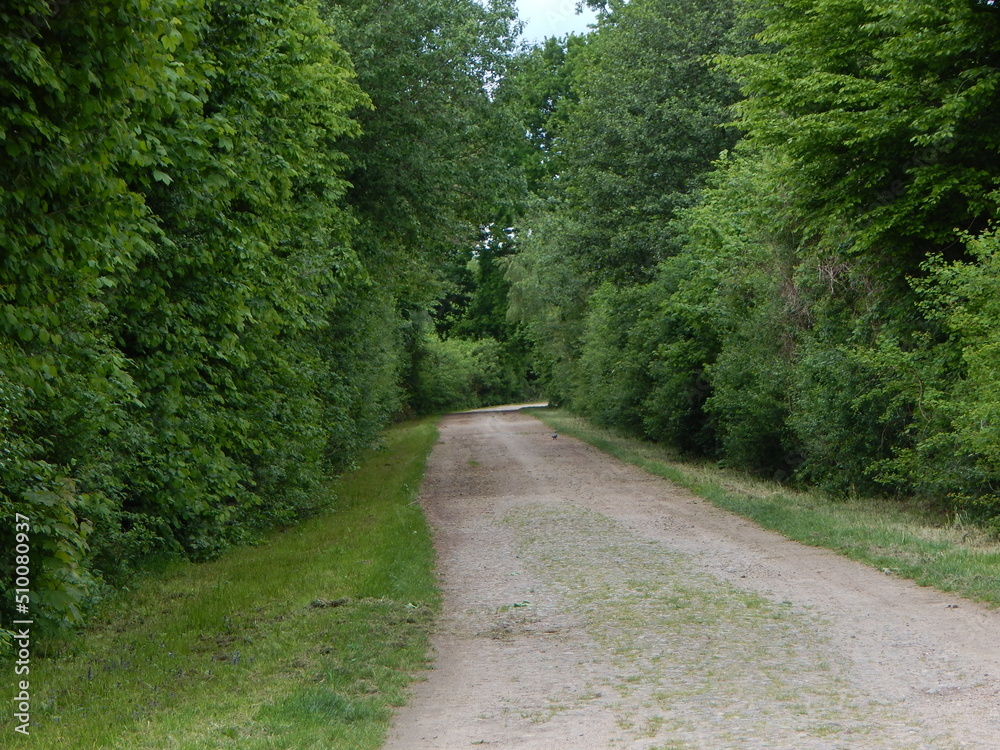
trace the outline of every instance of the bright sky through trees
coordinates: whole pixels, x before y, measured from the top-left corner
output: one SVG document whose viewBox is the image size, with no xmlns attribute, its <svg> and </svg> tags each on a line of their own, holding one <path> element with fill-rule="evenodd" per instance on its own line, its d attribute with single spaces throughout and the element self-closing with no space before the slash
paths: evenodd
<svg viewBox="0 0 1000 750">
<path fill-rule="evenodd" d="M 516 0 L 520 17 L 526 22 L 522 37 L 526 42 L 542 42 L 546 37 L 566 35 L 571 32 L 580 33 L 586 32 L 588 24 L 595 23 L 596 15 L 586 7 L 581 15 L 576 12 L 577 0 Z"/>
</svg>

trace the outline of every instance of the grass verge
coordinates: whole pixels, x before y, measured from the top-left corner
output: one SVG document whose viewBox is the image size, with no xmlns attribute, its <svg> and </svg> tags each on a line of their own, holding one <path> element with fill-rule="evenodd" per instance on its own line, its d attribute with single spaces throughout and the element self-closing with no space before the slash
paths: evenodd
<svg viewBox="0 0 1000 750">
<path fill-rule="evenodd" d="M 273 536 L 263 545 L 234 551 L 211 563 L 177 565 L 119 595 L 71 648 L 54 658 L 34 658 L 30 666 L 31 724 L 29 738 L 15 733 L 9 721 L 4 721 L 2 747 L 59 748 L 149 748 L 271 750 L 361 750 L 381 747 L 394 707 L 402 704 L 414 671 L 425 663 L 430 628 L 439 600 L 433 577 L 433 549 L 428 528 L 415 500 L 436 430 L 432 419 L 391 428 L 381 449 L 372 451 L 358 470 L 332 484 L 337 497 L 334 511 Z M 12 665 L 0 693 L 8 708 L 14 695 Z"/>
<path fill-rule="evenodd" d="M 619 459 L 681 485 L 719 507 L 738 514 L 794 540 L 829 549 L 892 574 L 994 606 L 1000 606 L 1000 546 L 994 536 L 976 526 L 943 522 L 940 517 L 891 500 L 861 498 L 834 499 L 817 492 L 796 492 L 785 486 L 714 466 L 680 460 L 666 448 L 594 426 L 586 420 L 558 409 L 533 409 L 529 412 L 560 432 L 582 440 Z"/>
</svg>

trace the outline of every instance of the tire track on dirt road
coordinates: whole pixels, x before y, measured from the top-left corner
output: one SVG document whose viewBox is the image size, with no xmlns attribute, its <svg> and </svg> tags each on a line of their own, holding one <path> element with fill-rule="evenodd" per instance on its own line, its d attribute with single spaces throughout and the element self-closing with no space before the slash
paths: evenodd
<svg viewBox="0 0 1000 750">
<path fill-rule="evenodd" d="M 386 747 L 390 750 L 448 750 L 476 746 L 531 750 L 633 748 L 640 750 L 813 749 L 853 748 L 900 750 L 1000 747 L 1000 617 L 985 608 L 888 576 L 824 551 L 791 542 L 716 508 L 672 484 L 621 463 L 574 439 L 550 437 L 550 431 L 533 417 L 514 411 L 453 415 L 441 421 L 441 437 L 430 458 L 421 500 L 435 535 L 444 608 L 434 640 L 435 663 L 395 720 Z"/>
</svg>

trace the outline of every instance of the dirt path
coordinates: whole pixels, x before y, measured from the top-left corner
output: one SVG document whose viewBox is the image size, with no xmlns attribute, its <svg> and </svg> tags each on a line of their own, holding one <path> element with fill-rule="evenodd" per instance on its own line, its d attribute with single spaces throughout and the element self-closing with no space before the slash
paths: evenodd
<svg viewBox="0 0 1000 750">
<path fill-rule="evenodd" d="M 456 749 L 477 746 L 530 750 L 665 749 L 743 750 L 1000 748 L 1000 614 L 778 537 L 571 438 L 553 439 L 545 425 L 518 411 L 448 416 L 429 464 L 422 499 L 435 534 L 445 606 L 435 644 L 435 667 L 397 716 L 386 747 L 392 750 Z"/>
</svg>

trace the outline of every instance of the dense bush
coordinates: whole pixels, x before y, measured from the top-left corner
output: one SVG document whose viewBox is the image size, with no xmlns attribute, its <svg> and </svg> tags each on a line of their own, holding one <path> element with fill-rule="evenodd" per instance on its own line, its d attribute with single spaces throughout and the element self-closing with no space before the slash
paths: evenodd
<svg viewBox="0 0 1000 750">
<path fill-rule="evenodd" d="M 204 9 L 195 4 L 123 2 L 113 6 L 94 2 L 63 4 L 28 0 L 6 4 L 0 13 L 0 92 L 5 103 L 0 112 L 0 139 L 6 157 L 0 161 L 0 269 L 2 402 L 0 428 L 3 527 L 0 531 L 4 549 L 11 549 L 14 511 L 30 517 L 32 528 L 32 590 L 40 622 L 76 623 L 96 581 L 87 564 L 88 539 L 95 525 L 114 518 L 114 494 L 124 479 L 116 466 L 114 442 L 130 428 L 127 409 L 139 399 L 129 363 L 110 331 L 109 292 L 127 282 L 143 258 L 153 255 L 159 228 L 152 211 L 127 178 L 139 171 L 164 177 L 159 141 L 147 133 L 149 102 L 174 112 L 197 107 L 198 77 L 205 74 L 194 59 L 188 79 L 173 56 L 189 50 L 205 26 Z M 10 607 L 8 560 L 4 559 L 1 585 L 6 607 Z"/>
<path fill-rule="evenodd" d="M 522 396 L 521 373 L 513 370 L 501 344 L 492 338 L 470 339 L 453 338 L 443 339 L 433 332 L 424 332 L 416 343 L 408 385 L 409 404 L 417 413 L 430 414 L 505 403 Z"/>
<path fill-rule="evenodd" d="M 814 483 L 836 493 L 873 492 L 915 495 L 945 510 L 995 523 L 1000 514 L 997 435 L 997 237 L 1000 142 L 995 102 L 1000 83 L 999 13 L 992 2 L 777 0 L 764 2 L 639 0 L 625 4 L 590 3 L 600 12 L 597 30 L 585 38 L 528 54 L 511 86 L 520 96 L 539 202 L 522 219 L 520 252 L 507 266 L 513 289 L 511 309 L 532 337 L 552 397 L 601 421 L 769 477 Z"/>
<path fill-rule="evenodd" d="M 589 298 L 580 358 L 580 381 L 572 403 L 575 408 L 593 418 L 598 423 L 636 431 L 642 428 L 642 405 L 650 385 L 648 340 L 638 323 L 647 316 L 646 304 L 650 303 L 647 288 L 639 286 L 621 288 L 606 283 L 593 292 Z"/>
<path fill-rule="evenodd" d="M 892 477 L 920 495 L 944 504 L 967 517 L 985 521 L 1000 528 L 1000 498 L 996 489 L 1000 473 L 1000 433 L 997 428 L 1000 411 L 1000 338 L 997 322 L 1000 318 L 1000 244 L 995 231 L 967 240 L 970 260 L 947 263 L 937 256 L 926 263 L 928 276 L 917 285 L 927 317 L 940 324 L 945 337 L 916 357 L 905 352 L 895 355 L 908 369 L 908 394 L 914 405 L 913 442 L 899 451 L 893 461 L 887 462 Z"/>
<path fill-rule="evenodd" d="M 276 525 L 288 524 L 328 503 L 327 477 L 348 467 L 406 401 L 408 321 L 446 291 L 437 268 L 444 248 L 471 247 L 517 186 L 516 172 L 498 184 L 502 150 L 484 147 L 514 135 L 487 92 L 511 43 L 511 3 L 409 1 L 393 4 L 398 24 L 368 25 L 372 4 L 302 0 L 126 0 L 117 3 L 16 0 L 0 9 L 0 402 L 0 546 L 10 550 L 15 512 L 32 520 L 32 615 L 53 629 L 75 626 L 102 587 L 121 581 L 153 553 L 205 558 Z M 466 345 L 429 343 L 427 348 L 474 368 L 462 404 L 513 391 L 494 341 Z M 10 558 L 0 561 L 2 611 L 12 608 Z"/>
</svg>

